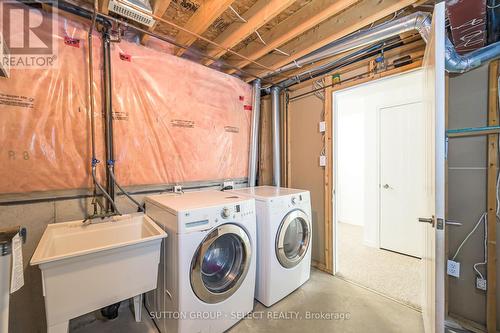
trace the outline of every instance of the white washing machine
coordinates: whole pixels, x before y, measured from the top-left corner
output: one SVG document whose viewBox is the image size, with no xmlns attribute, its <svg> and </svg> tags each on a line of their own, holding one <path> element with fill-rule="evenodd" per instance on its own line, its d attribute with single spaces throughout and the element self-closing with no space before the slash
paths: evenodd
<svg viewBox="0 0 500 333">
<path fill-rule="evenodd" d="M 224 332 L 253 310 L 256 267 L 256 224 L 255 199 L 219 191 L 200 191 L 181 194 L 155 195 L 146 198 L 146 213 L 169 234 L 163 245 L 157 289 L 146 295 L 146 307 L 162 333 Z"/>
<path fill-rule="evenodd" d="M 264 305 L 269 307 L 288 295 L 307 281 L 310 276 L 312 227 L 310 195 L 309 191 L 268 186 L 260 186 L 229 191 L 234 194 L 250 196 L 256 199 L 257 221 L 257 272 L 255 298 Z"/>
</svg>

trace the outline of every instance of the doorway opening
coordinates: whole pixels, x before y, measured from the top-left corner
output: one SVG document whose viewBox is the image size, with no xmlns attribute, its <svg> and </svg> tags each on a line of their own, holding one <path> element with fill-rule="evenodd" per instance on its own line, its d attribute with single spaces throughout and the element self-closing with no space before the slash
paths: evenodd
<svg viewBox="0 0 500 333">
<path fill-rule="evenodd" d="M 429 142 L 427 114 L 424 110 L 422 85 L 423 70 L 416 70 L 335 92 L 333 96 L 334 162 L 335 193 L 333 202 L 335 237 L 334 273 L 338 276 L 400 302 L 417 310 L 422 308 L 424 269 L 423 261 L 424 225 L 417 220 L 426 214 L 431 197 L 432 186 L 429 182 L 428 153 Z"/>
</svg>

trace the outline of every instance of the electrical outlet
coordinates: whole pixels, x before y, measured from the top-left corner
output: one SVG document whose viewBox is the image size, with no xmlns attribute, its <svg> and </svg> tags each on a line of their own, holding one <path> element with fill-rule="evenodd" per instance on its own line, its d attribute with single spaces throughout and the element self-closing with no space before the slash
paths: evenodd
<svg viewBox="0 0 500 333">
<path fill-rule="evenodd" d="M 487 283 L 486 279 L 483 279 L 479 277 L 476 277 L 476 288 L 481 290 L 486 291 L 487 289 Z"/>
<path fill-rule="evenodd" d="M 459 278 L 460 274 L 460 263 L 452 260 L 448 260 L 447 263 L 447 274 L 451 276 L 453 276 Z"/>
<path fill-rule="evenodd" d="M 179 194 L 183 193 L 182 186 L 179 185 L 175 185 L 174 188 L 174 193 L 178 193 Z"/>
<path fill-rule="evenodd" d="M 325 155 L 321 155 L 319 158 L 319 163 L 321 167 L 327 166 L 326 165 L 326 157 Z"/>
<path fill-rule="evenodd" d="M 227 188 L 230 187 L 234 189 L 234 182 L 232 181 L 224 181 L 223 184 L 223 188 Z"/>
<path fill-rule="evenodd" d="M 319 123 L 319 132 L 322 133 L 326 131 L 326 122 L 323 121 Z"/>
</svg>

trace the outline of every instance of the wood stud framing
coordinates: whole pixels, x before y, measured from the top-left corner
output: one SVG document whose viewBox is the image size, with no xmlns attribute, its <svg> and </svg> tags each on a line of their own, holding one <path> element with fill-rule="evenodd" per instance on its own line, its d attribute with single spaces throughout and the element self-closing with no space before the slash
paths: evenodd
<svg viewBox="0 0 500 333">
<path fill-rule="evenodd" d="M 496 316 L 497 312 L 496 295 L 496 233 L 497 218 L 496 214 L 497 208 L 496 196 L 497 198 L 496 188 L 498 169 L 498 144 L 499 134 L 489 134 L 487 139 L 488 143 L 487 195 L 487 213 L 488 219 L 487 228 L 488 232 L 487 241 L 487 274 L 486 315 L 486 324 L 488 333 L 496 333 Z M 488 126 L 495 126 L 499 125 L 498 90 L 499 61 L 497 60 L 490 63 L 489 70 L 488 119 Z"/>
<path fill-rule="evenodd" d="M 324 214 L 325 220 L 324 225 L 325 235 L 325 264 L 327 271 L 333 274 L 334 272 L 333 264 L 334 246 L 333 223 L 334 219 L 333 204 L 333 194 L 334 184 L 333 169 L 334 165 L 333 160 L 334 159 L 332 142 L 333 132 L 333 96 L 332 77 L 330 76 L 325 79 L 325 84 L 328 88 L 325 89 L 324 111 L 324 120 L 326 125 L 325 136 L 325 156 L 327 161 L 324 172 L 325 200 Z"/>
</svg>

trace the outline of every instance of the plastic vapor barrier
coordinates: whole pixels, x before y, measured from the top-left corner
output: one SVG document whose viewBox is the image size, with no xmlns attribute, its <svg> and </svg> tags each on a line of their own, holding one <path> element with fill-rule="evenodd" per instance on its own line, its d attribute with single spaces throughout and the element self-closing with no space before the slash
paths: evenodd
<svg viewBox="0 0 500 333">
<path fill-rule="evenodd" d="M 173 49 L 167 44 L 152 40 L 150 49 L 135 43 L 138 37 L 128 35 L 119 42 L 112 43 L 111 50 L 115 172 L 119 183 L 125 186 L 213 180 L 227 178 L 247 177 L 251 109 L 251 86 L 238 79 L 166 53 Z M 53 68 L 11 69 L 10 78 L 0 78 L 0 175 L 0 193 L 14 193 L 91 187 L 90 117 L 88 83 L 87 31 L 89 22 L 59 12 L 59 16 L 51 19 L 56 25 L 51 38 L 57 45 L 57 65 Z M 96 138 L 99 177 L 102 182 L 105 167 L 102 92 L 102 36 L 96 32 L 93 41 Z M 16 27 L 21 37 L 23 27 L 19 23 Z"/>
</svg>

